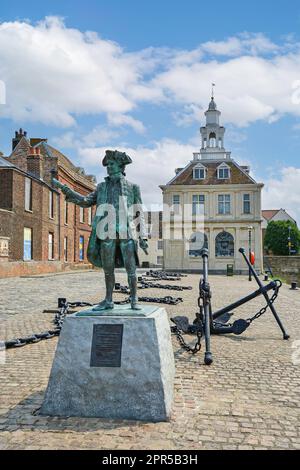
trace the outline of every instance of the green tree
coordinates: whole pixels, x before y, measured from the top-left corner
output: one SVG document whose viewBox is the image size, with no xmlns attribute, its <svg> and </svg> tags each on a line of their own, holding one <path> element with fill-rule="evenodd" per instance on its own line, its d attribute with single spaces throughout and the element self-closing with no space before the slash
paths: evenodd
<svg viewBox="0 0 300 470">
<path fill-rule="evenodd" d="M 264 242 L 264 246 L 267 250 L 271 250 L 274 255 L 289 255 L 288 239 L 290 235 L 291 246 L 292 250 L 295 250 L 298 254 L 300 247 L 300 232 L 295 224 L 290 221 L 271 221 L 268 225 L 266 231 Z"/>
</svg>

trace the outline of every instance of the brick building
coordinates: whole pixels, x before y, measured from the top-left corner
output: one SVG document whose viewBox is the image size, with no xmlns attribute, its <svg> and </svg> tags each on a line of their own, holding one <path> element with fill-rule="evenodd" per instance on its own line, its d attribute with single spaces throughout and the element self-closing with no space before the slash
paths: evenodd
<svg viewBox="0 0 300 470">
<path fill-rule="evenodd" d="M 51 171 L 62 182 L 67 184 L 76 191 L 84 195 L 88 194 L 95 189 L 95 177 L 91 175 L 85 175 L 84 170 L 74 166 L 68 158 L 52 146 L 48 144 L 47 139 L 27 138 L 26 132 L 19 129 L 12 141 L 12 154 L 8 157 L 0 157 L 0 275 L 18 275 L 23 273 L 42 272 L 61 270 L 79 264 L 88 264 L 86 254 L 88 241 L 91 230 L 91 223 L 95 208 L 81 208 L 65 201 L 64 195 L 51 186 Z"/>
</svg>

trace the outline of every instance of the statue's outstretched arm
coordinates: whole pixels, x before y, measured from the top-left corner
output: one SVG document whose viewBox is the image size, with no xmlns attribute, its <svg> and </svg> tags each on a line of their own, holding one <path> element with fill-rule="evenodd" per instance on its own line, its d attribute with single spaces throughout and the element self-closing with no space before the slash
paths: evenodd
<svg viewBox="0 0 300 470">
<path fill-rule="evenodd" d="M 54 178 L 52 178 L 52 185 L 60 189 L 65 194 L 67 202 L 71 202 L 76 204 L 82 207 L 89 207 L 96 204 L 97 200 L 97 190 L 94 191 L 86 196 L 84 196 L 76 192 L 70 188 L 66 185 L 61 183 L 61 182 Z"/>
</svg>

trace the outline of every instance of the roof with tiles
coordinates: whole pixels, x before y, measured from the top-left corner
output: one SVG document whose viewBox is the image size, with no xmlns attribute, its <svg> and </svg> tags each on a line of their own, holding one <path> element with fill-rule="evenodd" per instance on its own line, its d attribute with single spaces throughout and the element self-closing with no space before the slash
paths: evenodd
<svg viewBox="0 0 300 470">
<path fill-rule="evenodd" d="M 80 171 L 81 170 L 77 167 L 61 152 L 47 143 L 47 139 L 27 139 L 25 135 L 20 140 L 11 154 L 9 158 L 12 157 L 23 157 L 18 162 L 18 166 L 25 171 L 27 167 L 26 160 L 28 150 L 31 146 L 40 148 L 41 154 L 45 157 L 56 158 L 58 162 L 58 165 L 67 170 L 72 174 L 75 179 L 92 188 L 94 187 L 95 181 L 92 175 L 86 175 Z M 22 160 L 24 160 L 24 169 L 22 166 Z"/>
<path fill-rule="evenodd" d="M 199 161 L 192 162 L 182 171 L 176 175 L 174 179 L 170 181 L 169 185 L 221 185 L 244 184 L 257 184 L 237 163 L 232 160 L 224 162 L 218 161 L 210 161 L 210 162 L 202 160 L 201 162 Z M 218 179 L 217 170 L 221 163 L 225 163 L 230 169 L 230 178 L 226 179 Z M 199 163 L 206 168 L 206 178 L 202 180 L 202 179 L 193 179 L 193 170 Z"/>
<path fill-rule="evenodd" d="M 3 168 L 16 168 L 15 166 L 4 158 L 3 159 L 0 155 L 0 167 Z"/>
<path fill-rule="evenodd" d="M 262 216 L 267 220 L 269 220 L 273 218 L 279 211 L 279 209 L 275 210 L 262 210 Z"/>
</svg>

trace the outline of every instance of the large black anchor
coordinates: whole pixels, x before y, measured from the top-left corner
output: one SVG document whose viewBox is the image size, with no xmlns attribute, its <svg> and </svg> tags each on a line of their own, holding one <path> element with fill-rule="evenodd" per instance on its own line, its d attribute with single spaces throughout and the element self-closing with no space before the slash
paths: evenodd
<svg viewBox="0 0 300 470">
<path fill-rule="evenodd" d="M 188 317 L 178 316 L 171 319 L 175 326 L 171 329 L 177 336 L 181 345 L 185 344 L 183 339 L 181 333 L 192 334 L 198 333 L 198 341 L 200 335 L 205 337 L 206 350 L 204 362 L 208 365 L 213 361 L 210 349 L 210 335 L 215 334 L 219 335 L 232 333 L 236 335 L 242 334 L 251 324 L 255 320 L 262 316 L 269 308 L 283 334 L 283 340 L 289 339 L 289 335 L 287 334 L 277 313 L 274 304 L 282 284 L 280 280 L 275 280 L 264 286 L 258 276 L 250 261 L 247 257 L 243 248 L 239 248 L 239 252 L 241 253 L 259 288 L 252 293 L 217 311 L 212 313 L 211 299 L 212 295 L 208 281 L 208 249 L 202 249 L 203 269 L 203 278 L 200 279 L 199 288 L 199 296 L 198 300 L 199 310 L 196 314 L 193 324 L 189 324 Z M 233 314 L 233 310 L 261 295 L 266 299 L 266 305 L 259 310 L 256 314 L 249 318 L 236 320 L 232 323 L 228 323 Z M 194 353 L 198 351 L 186 345 L 185 349 Z M 269 291 L 273 291 L 272 297 L 268 296 Z"/>
</svg>

